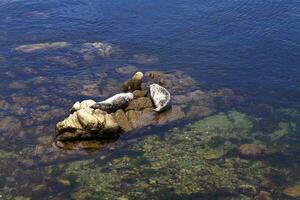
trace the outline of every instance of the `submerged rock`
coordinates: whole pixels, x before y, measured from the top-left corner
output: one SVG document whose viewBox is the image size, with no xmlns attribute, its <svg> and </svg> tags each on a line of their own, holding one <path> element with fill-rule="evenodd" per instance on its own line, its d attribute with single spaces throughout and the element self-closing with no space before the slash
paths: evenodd
<svg viewBox="0 0 300 200">
<path fill-rule="evenodd" d="M 300 183 L 297 184 L 289 187 L 286 187 L 283 191 L 283 193 L 287 196 L 291 198 L 300 198 Z"/>
<path fill-rule="evenodd" d="M 122 74 L 132 74 L 138 71 L 138 68 L 136 66 L 130 65 L 129 65 L 122 67 L 118 67 L 116 70 L 117 73 Z"/>
<path fill-rule="evenodd" d="M 150 65 L 155 64 L 159 62 L 159 58 L 153 55 L 143 54 L 137 54 L 133 56 L 134 60 L 139 64 L 143 64 Z"/>
<path fill-rule="evenodd" d="M 72 44 L 65 42 L 54 42 L 52 43 L 40 43 L 36 44 L 22 45 L 15 48 L 14 50 L 26 53 L 31 53 L 40 51 L 45 50 L 61 48 L 64 48 L 69 46 Z"/>
<path fill-rule="evenodd" d="M 177 94 L 179 93 L 184 94 L 191 91 L 198 89 L 197 86 L 197 81 L 195 80 L 190 76 L 181 71 L 176 71 L 167 73 L 159 71 L 149 71 L 145 73 L 145 76 L 149 78 L 148 82 L 148 86 L 149 85 L 153 83 L 156 83 L 164 87 L 169 89 L 169 90 L 172 94 Z"/>
<path fill-rule="evenodd" d="M 95 42 L 91 43 L 85 43 L 84 42 L 83 47 L 80 51 L 80 53 L 87 54 L 96 54 L 101 56 L 102 57 L 110 57 L 115 51 L 111 44 L 103 42 Z"/>
<path fill-rule="evenodd" d="M 258 200 L 272 200 L 271 194 L 268 192 L 264 191 L 260 191 L 258 195 L 253 199 Z"/>
<path fill-rule="evenodd" d="M 240 155 L 246 157 L 261 157 L 269 155 L 276 153 L 279 153 L 280 151 L 279 149 L 273 146 L 268 146 L 264 144 L 243 144 L 238 148 L 239 152 Z"/>
<path fill-rule="evenodd" d="M 11 116 L 7 116 L 1 119 L 0 120 L 0 130 L 1 132 L 12 133 L 18 133 L 16 132 L 20 131 L 21 125 L 21 121 L 16 118 Z"/>
<path fill-rule="evenodd" d="M 255 187 L 251 185 L 246 185 L 247 184 L 243 185 L 240 185 L 239 188 L 240 192 L 243 194 L 250 196 L 254 196 L 257 192 L 256 188 Z"/>
</svg>

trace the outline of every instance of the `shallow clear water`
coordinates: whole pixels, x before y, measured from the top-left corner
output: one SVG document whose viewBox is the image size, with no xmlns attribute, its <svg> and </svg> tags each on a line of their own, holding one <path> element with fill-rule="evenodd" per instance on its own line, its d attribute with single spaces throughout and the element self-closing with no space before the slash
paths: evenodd
<svg viewBox="0 0 300 200">
<path fill-rule="evenodd" d="M 270 0 L 175 1 L 146 0 L 126 1 L 71 1 L 59 0 L 37 1 L 30 0 L 24 1 L 2 0 L 0 4 L 0 146 L 1 155 L 0 199 L 28 198 L 33 199 L 117 199 L 200 199 L 252 198 L 262 191 L 268 191 L 274 199 L 289 199 L 286 188 L 297 185 L 299 195 L 300 159 L 299 155 L 300 69 L 300 2 L 296 0 Z M 226 87 L 235 92 L 234 97 L 215 101 L 211 115 L 212 120 L 198 116 L 183 119 L 159 128 L 154 127 L 124 135 L 117 141 L 111 141 L 94 151 L 77 150 L 71 151 L 55 148 L 52 144 L 56 123 L 64 118 L 74 102 L 85 99 L 103 99 L 116 91 L 119 84 L 130 76 L 118 73 L 115 68 L 132 64 L 142 71 L 157 70 L 171 73 L 178 69 L 196 81 L 197 88 L 209 93 Z M 202 125 L 192 130 L 201 135 L 187 146 L 173 129 L 177 128 L 189 137 L 194 135 L 186 131 L 188 123 L 204 123 L 207 119 L 211 124 L 225 124 L 207 132 L 220 132 L 222 145 L 217 147 L 207 145 Z M 260 143 L 277 147 L 281 152 L 257 158 L 244 158 L 235 152 L 241 144 Z M 112 55 L 103 56 L 84 50 L 84 42 L 106 42 L 114 48 Z M 237 127 L 241 116 L 237 115 L 237 123 L 233 123 L 234 128 L 228 129 L 226 120 L 220 116 L 219 112 L 229 113 L 234 110 L 248 117 L 252 126 Z M 65 47 L 26 52 L 18 50 L 20 46 L 47 42 L 68 42 Z M 246 194 L 233 183 L 252 185 L 257 189 L 256 194 Z M 218 172 L 237 170 L 238 177 L 233 180 Z M 264 175 L 249 177 L 252 172 L 242 170 L 251 166 Z M 262 180 L 269 179 L 272 183 L 269 189 L 261 185 Z M 201 152 L 226 152 L 221 157 Z M 186 158 L 198 158 L 195 152 L 199 152 L 199 164 Z M 179 94 L 192 91 L 193 86 L 184 88 Z M 175 153 L 170 144 L 177 146 L 182 152 Z M 203 172 L 196 167 L 203 169 L 212 168 L 216 171 Z M 232 188 L 223 191 L 222 186 L 232 184 Z M 91 179 L 99 179 L 107 183 L 102 185 L 98 182 Z M 185 180 L 195 176 L 207 178 Z M 77 164 L 83 168 L 69 169 Z M 226 160 L 235 167 L 229 169 Z M 149 147 L 154 153 L 148 156 Z M 171 157 L 161 157 L 169 152 Z M 220 183 L 224 179 L 229 181 Z"/>
</svg>

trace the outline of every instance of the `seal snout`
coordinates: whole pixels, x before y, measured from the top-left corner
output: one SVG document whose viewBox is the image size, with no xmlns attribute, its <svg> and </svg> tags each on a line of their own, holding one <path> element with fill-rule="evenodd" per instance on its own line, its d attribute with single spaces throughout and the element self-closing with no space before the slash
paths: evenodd
<svg viewBox="0 0 300 200">
<path fill-rule="evenodd" d="M 99 109 L 100 107 L 99 103 L 96 103 L 91 106 L 89 107 L 92 109 Z"/>
</svg>

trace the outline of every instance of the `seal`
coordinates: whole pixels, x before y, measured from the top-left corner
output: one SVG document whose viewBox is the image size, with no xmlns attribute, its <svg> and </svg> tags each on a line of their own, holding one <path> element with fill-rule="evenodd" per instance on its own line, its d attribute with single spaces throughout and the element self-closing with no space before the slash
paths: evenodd
<svg viewBox="0 0 300 200">
<path fill-rule="evenodd" d="M 140 90 L 141 88 L 141 86 L 143 79 L 144 76 L 142 72 L 136 72 L 132 77 L 132 78 L 124 82 L 122 86 L 123 90 L 123 91 L 127 92 L 125 91 L 129 91 Z"/>
<path fill-rule="evenodd" d="M 113 96 L 109 98 L 104 101 L 98 102 L 91 106 L 90 107 L 90 108 L 94 109 L 98 109 L 108 112 L 106 113 L 111 113 L 116 111 L 119 109 L 123 109 L 127 107 L 129 102 L 134 98 L 133 94 L 129 92 L 127 93 L 120 93 Z"/>
<path fill-rule="evenodd" d="M 150 92 L 150 96 L 156 108 L 154 110 L 158 112 L 161 112 L 166 110 L 170 108 L 171 108 L 171 96 L 168 90 L 165 88 L 157 84 L 151 84 L 149 87 Z"/>
</svg>

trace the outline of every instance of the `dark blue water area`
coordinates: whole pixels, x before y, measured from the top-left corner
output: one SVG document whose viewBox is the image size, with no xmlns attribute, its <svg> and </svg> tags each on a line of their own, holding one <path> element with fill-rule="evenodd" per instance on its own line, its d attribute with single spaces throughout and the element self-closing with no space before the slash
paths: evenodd
<svg viewBox="0 0 300 200">
<path fill-rule="evenodd" d="M 75 44 L 91 41 L 106 41 L 120 46 L 124 54 L 122 58 L 111 60 L 111 63 L 131 63 L 132 55 L 138 53 L 146 53 L 158 56 L 160 60 L 159 64 L 150 66 L 139 66 L 143 69 L 168 70 L 177 69 L 185 71 L 198 80 L 206 88 L 230 87 L 243 94 L 247 94 L 254 101 L 259 101 L 287 106 L 299 106 L 298 100 L 300 96 L 300 54 L 300 22 L 299 18 L 300 6 L 300 1 L 278 0 L 269 1 L 249 0 L 234 1 L 230 0 L 214 1 L 163 1 L 157 0 L 145 1 L 62 1 L 53 0 L 49 1 L 2 1 L 0 8 L 0 38 L 1 46 L 0 51 L 2 55 L 11 56 L 11 49 L 19 45 L 53 41 L 65 41 Z M 66 75 L 72 71 L 59 71 L 54 71 L 52 75 Z M 89 70 L 92 66 L 86 67 L 82 66 L 80 70 Z M 33 63 L 37 60 L 28 59 L 28 63 Z"/>
</svg>

